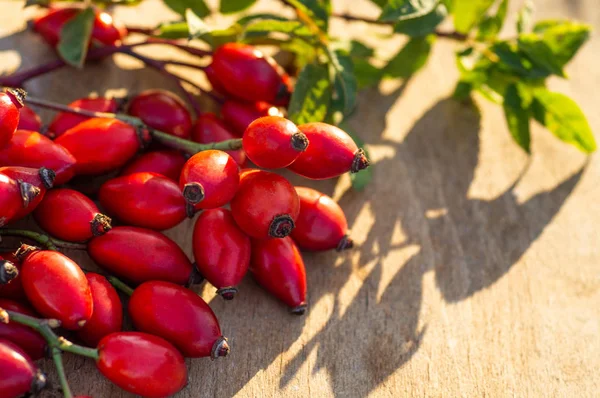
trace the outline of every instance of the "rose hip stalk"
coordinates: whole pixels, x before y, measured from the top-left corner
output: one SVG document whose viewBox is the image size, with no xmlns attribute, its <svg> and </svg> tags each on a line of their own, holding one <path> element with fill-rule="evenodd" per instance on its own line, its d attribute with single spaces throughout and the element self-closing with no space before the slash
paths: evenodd
<svg viewBox="0 0 600 398">
<path fill-rule="evenodd" d="M 261 117 L 268 116 L 278 116 L 283 117 L 282 112 L 276 107 L 266 102 L 262 102 L 262 101 L 250 103 L 232 100 L 228 100 L 221 106 L 221 116 L 225 122 L 237 136 L 241 137 L 249 125 L 255 120 Z"/>
<path fill-rule="evenodd" d="M 217 142 L 236 138 L 236 135 L 229 131 L 226 125 L 214 113 L 203 113 L 198 118 L 192 129 L 192 138 L 194 142 L 205 143 Z M 226 151 L 238 164 L 242 168 L 246 162 L 246 155 L 243 149 L 233 151 Z"/>
<path fill-rule="evenodd" d="M 87 110 L 91 111 L 112 113 L 116 112 L 118 108 L 117 100 L 100 97 L 97 98 L 82 98 L 74 101 L 67 105 L 70 108 Z M 56 138 L 60 136 L 70 129 L 90 118 L 88 117 L 67 112 L 60 112 L 55 117 L 50 124 L 48 128 L 50 135 Z"/>
<path fill-rule="evenodd" d="M 11 178 L 16 181 L 22 181 L 30 184 L 39 190 L 39 194 L 31 201 L 27 207 L 21 209 L 13 216 L 12 221 L 23 218 L 34 210 L 42 200 L 47 190 L 53 187 L 55 177 L 55 173 L 51 170 L 43 167 L 38 169 L 14 166 L 9 166 L 7 167 L 0 167 L 0 174 L 3 174 Z"/>
<path fill-rule="evenodd" d="M 0 339 L 0 374 L 2 378 L 0 385 L 0 396 L 4 398 L 18 398 L 28 393 L 37 394 L 46 386 L 46 378 L 44 374 L 40 372 L 26 353 L 16 345 L 7 340 Z"/>
<path fill-rule="evenodd" d="M 249 265 L 250 257 L 250 239 L 236 224 L 230 211 L 226 209 L 219 208 L 207 210 L 201 213 L 195 224 L 192 241 L 194 257 L 200 273 L 214 286 L 218 289 L 217 293 L 227 300 L 233 299 L 237 291 L 237 287 L 246 273 Z"/>
<path fill-rule="evenodd" d="M 34 360 L 44 358 L 47 345 L 45 339 L 38 333 L 29 327 L 15 323 L 4 323 L 0 322 L 0 340 L 9 340 L 26 352 L 28 356 Z M 0 308 L 31 316 L 38 316 L 29 306 L 13 301 L 5 299 L 0 299 Z"/>
<path fill-rule="evenodd" d="M 161 150 L 146 153 L 131 161 L 121 172 L 121 176 L 142 172 L 148 172 L 160 174 L 178 183 L 181 172 L 186 161 L 184 157 L 179 151 L 171 150 Z"/>
<path fill-rule="evenodd" d="M 134 97 L 131 101 L 129 105 L 128 113 L 141 119 L 144 123 L 150 127 L 181 138 L 189 138 L 192 125 L 192 120 L 188 110 L 182 100 L 174 94 L 165 90 L 146 90 Z"/>
<path fill-rule="evenodd" d="M 17 129 L 20 130 L 28 130 L 33 131 L 40 132 L 42 126 L 42 122 L 39 116 L 30 108 L 24 105 L 20 110 L 19 123 Z"/>
<path fill-rule="evenodd" d="M 0 228 L 13 220 L 20 212 L 29 208 L 29 207 L 40 193 L 39 189 L 28 183 L 20 180 L 16 181 L 4 174 L 0 173 Z"/>
<path fill-rule="evenodd" d="M 26 94 L 23 90 L 15 89 L 8 89 L 4 92 L 0 92 L 0 149 L 6 146 L 12 138 L 19 124 L 20 113 L 19 109 L 24 106 L 23 99 Z"/>
</svg>

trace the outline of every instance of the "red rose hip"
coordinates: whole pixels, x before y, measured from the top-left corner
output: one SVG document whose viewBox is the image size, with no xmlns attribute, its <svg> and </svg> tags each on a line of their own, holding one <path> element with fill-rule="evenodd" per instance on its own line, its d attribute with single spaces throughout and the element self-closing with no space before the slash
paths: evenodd
<svg viewBox="0 0 600 398">
<path fill-rule="evenodd" d="M 122 176 L 140 172 L 150 172 L 160 174 L 178 183 L 181 172 L 186 161 L 184 157 L 180 152 L 173 150 L 161 150 L 146 153 L 131 161 L 121 172 Z"/>
<path fill-rule="evenodd" d="M 3 339 L 11 341 L 23 350 L 31 359 L 36 360 L 43 358 L 45 354 L 47 345 L 45 339 L 36 331 L 24 325 L 19 324 L 15 322 L 3 323 L 0 322 L 0 340 Z M 17 302 L 5 299 L 0 299 L 0 308 L 9 311 L 15 312 L 34 317 L 39 317 L 32 309 L 25 305 Z"/>
<path fill-rule="evenodd" d="M 28 393 L 37 394 L 46 386 L 46 378 L 44 374 L 40 372 L 26 353 L 16 345 L 7 340 L 0 339 L 0 373 L 2 380 L 0 384 L 0 396 L 4 398 L 17 398 L 23 396 Z"/>
<path fill-rule="evenodd" d="M 282 112 L 276 107 L 266 102 L 262 102 L 262 101 L 250 103 L 232 100 L 228 100 L 221 106 L 221 115 L 224 121 L 237 136 L 241 137 L 250 123 L 259 118 L 265 116 L 278 116 L 283 117 Z"/>
<path fill-rule="evenodd" d="M 185 357 L 209 357 L 213 359 L 228 355 L 229 351 L 227 339 L 223 337 L 216 316 L 206 302 L 194 292 L 181 286 L 167 282 L 157 281 L 149 281 L 136 288 L 129 301 L 128 309 L 136 329 L 159 336 L 170 342 L 182 352 Z"/>
<path fill-rule="evenodd" d="M 27 211 L 40 193 L 40 189 L 28 183 L 21 180 L 15 180 L 0 172 L 0 227 L 4 226 L 15 219 L 22 211 Z"/>
<path fill-rule="evenodd" d="M 55 177 L 55 173 L 51 170 L 44 167 L 38 169 L 15 166 L 10 166 L 6 167 L 0 167 L 0 174 L 6 175 L 16 181 L 22 181 L 30 184 L 39 190 L 39 194 L 31 201 L 27 207 L 21 209 L 13 216 L 12 220 L 21 219 L 33 211 L 37 207 L 44 197 L 47 190 L 53 187 Z"/>
<path fill-rule="evenodd" d="M 42 126 L 42 122 L 38 114 L 27 106 L 23 106 L 20 111 L 19 123 L 17 129 L 20 130 L 28 130 L 33 131 L 40 132 Z"/>
<path fill-rule="evenodd" d="M 198 118 L 192 129 L 192 138 L 195 142 L 204 143 L 209 143 L 222 141 L 237 138 L 237 136 L 228 130 L 227 126 L 223 122 L 223 121 L 214 114 L 210 113 L 203 113 Z M 246 155 L 243 149 L 231 151 L 224 151 L 227 153 L 237 162 L 240 167 L 243 167 L 246 162 Z"/>
<path fill-rule="evenodd" d="M 141 119 L 144 123 L 150 127 L 169 134 L 182 138 L 189 138 L 192 125 L 192 120 L 188 110 L 182 100 L 177 96 L 169 91 L 161 90 L 148 90 L 139 94 L 132 99 L 129 106 L 128 113 Z"/>
<path fill-rule="evenodd" d="M 4 92 L 0 92 L 0 149 L 6 146 L 11 140 L 19 124 L 20 114 L 20 110 L 23 106 L 23 99 L 26 94 L 23 90 L 17 89 L 8 89 Z"/>
<path fill-rule="evenodd" d="M 69 108 L 87 110 L 97 112 L 112 113 L 116 112 L 118 108 L 117 100 L 100 97 L 96 98 L 83 98 L 75 100 L 68 105 Z M 60 136 L 70 129 L 82 122 L 90 118 L 86 116 L 67 112 L 60 112 L 53 119 L 48 128 L 50 135 L 56 138 Z"/>
<path fill-rule="evenodd" d="M 240 282 L 246 273 L 249 265 L 250 257 L 250 239 L 236 224 L 230 211 L 222 208 L 207 210 L 201 213 L 195 223 L 192 242 L 195 261 L 200 273 L 214 286 L 218 289 L 217 293 L 227 300 L 233 299 L 237 291 L 236 287 Z"/>
</svg>

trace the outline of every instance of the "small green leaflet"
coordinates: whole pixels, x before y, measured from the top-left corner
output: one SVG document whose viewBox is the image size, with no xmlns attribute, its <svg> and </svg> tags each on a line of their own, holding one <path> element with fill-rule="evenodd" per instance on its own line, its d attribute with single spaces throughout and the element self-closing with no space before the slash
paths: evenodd
<svg viewBox="0 0 600 398">
<path fill-rule="evenodd" d="M 266 36 L 273 32 L 283 33 L 298 37 L 308 37 L 312 38 L 314 36 L 310 29 L 301 22 L 299 21 L 285 21 L 266 19 L 258 20 L 247 25 L 244 32 L 244 37 Z"/>
<path fill-rule="evenodd" d="M 332 90 L 327 66 L 318 64 L 307 64 L 299 75 L 288 108 L 288 118 L 298 124 L 325 120 L 331 99 Z"/>
<path fill-rule="evenodd" d="M 198 38 L 202 38 L 210 44 L 212 45 L 212 39 L 210 33 L 210 29 L 199 16 L 196 15 L 193 10 L 187 9 L 185 12 L 185 16 L 189 31 L 189 40 Z"/>
<path fill-rule="evenodd" d="M 533 92 L 534 99 L 532 103 L 532 107 L 534 118 L 562 141 L 572 144 L 584 152 L 589 153 L 596 151 L 596 143 L 593 134 L 584 114 L 576 103 L 568 97 L 562 94 L 549 91 L 545 89 L 538 89 Z"/>
<path fill-rule="evenodd" d="M 68 64 L 79 68 L 83 67 L 90 41 L 95 15 L 93 8 L 89 7 L 84 10 L 65 24 L 61 32 L 61 37 L 58 46 L 58 52 L 62 59 Z"/>
<path fill-rule="evenodd" d="M 434 11 L 440 0 L 390 0 L 383 8 L 379 20 L 385 22 L 389 22 L 402 21 L 422 17 Z"/>
<path fill-rule="evenodd" d="M 517 84 L 510 84 L 507 88 L 504 94 L 504 100 L 503 105 L 505 116 L 511 135 L 518 145 L 530 154 L 530 122 L 531 112 L 529 107 L 531 100 L 527 101 L 527 96 L 522 94 L 522 91 Z"/>
<path fill-rule="evenodd" d="M 566 76 L 563 70 L 564 64 L 561 63 L 547 43 L 538 35 L 531 33 L 526 33 L 519 35 L 518 42 L 519 49 L 525 53 L 533 64 L 541 67 L 551 73 L 564 78 Z"/>
<path fill-rule="evenodd" d="M 373 163 L 368 168 L 361 170 L 356 173 L 350 173 L 350 177 L 352 186 L 355 190 L 359 191 L 363 191 L 368 184 L 372 180 Z M 351 130 L 347 124 L 343 122 L 338 126 L 343 130 L 348 133 L 355 142 L 357 146 L 365 151 L 365 156 L 370 160 L 370 155 L 365 146 L 364 142 L 356 133 Z"/>
<path fill-rule="evenodd" d="M 540 35 L 545 43 L 552 51 L 558 63 L 564 66 L 572 59 L 581 47 L 590 37 L 591 27 L 588 25 L 569 21 L 548 20 L 537 23 L 534 27 L 534 32 Z"/>
<path fill-rule="evenodd" d="M 526 0 L 520 11 L 518 15 L 517 24 L 517 29 L 518 33 L 522 33 L 529 32 L 531 27 L 531 21 L 534 7 L 533 4 L 533 0 Z"/>
<path fill-rule="evenodd" d="M 183 16 L 185 15 L 187 9 L 191 9 L 195 15 L 201 18 L 206 16 L 210 14 L 210 10 L 204 1 L 205 0 L 163 0 L 166 5 L 174 11 Z"/>
<path fill-rule="evenodd" d="M 329 16 L 331 13 L 331 5 L 329 0 L 285 0 L 299 11 L 305 14 L 324 32 L 328 32 L 328 24 Z"/>
<path fill-rule="evenodd" d="M 479 28 L 477 38 L 481 40 L 493 39 L 500 32 L 502 28 L 507 14 L 508 4 L 508 0 L 502 0 L 498 7 L 496 14 L 492 16 L 487 16 L 483 19 L 479 25 Z"/>
<path fill-rule="evenodd" d="M 267 13 L 259 13 L 257 14 L 253 14 L 245 16 L 237 20 L 237 24 L 244 26 L 250 23 L 251 22 L 258 20 L 262 20 L 266 19 L 271 20 L 286 21 L 290 19 L 283 17 L 279 15 Z"/>
<path fill-rule="evenodd" d="M 190 34 L 189 31 L 188 24 L 185 22 L 175 22 L 171 23 L 162 24 L 157 28 L 157 32 L 154 36 L 161 38 L 173 39 L 188 38 Z"/>
<path fill-rule="evenodd" d="M 433 32 L 438 25 L 445 19 L 448 14 L 447 7 L 443 4 L 439 4 L 433 11 L 417 18 L 400 21 L 394 25 L 394 32 L 408 35 L 414 37 L 423 36 Z"/>
<path fill-rule="evenodd" d="M 456 30 L 460 33 L 466 34 L 483 19 L 489 8 L 494 4 L 495 0 L 460 0 L 454 2 L 453 7 L 454 23 Z"/>
<path fill-rule="evenodd" d="M 428 59 L 432 45 L 435 40 L 435 35 L 430 35 L 424 37 L 412 38 L 388 63 L 384 68 L 383 71 L 385 77 L 396 78 L 407 78 L 411 76 L 424 66 Z"/>
<path fill-rule="evenodd" d="M 358 88 L 360 89 L 376 85 L 381 78 L 382 74 L 382 70 L 374 66 L 367 60 L 363 58 L 353 58 L 354 70 L 354 74 L 357 80 Z"/>
<path fill-rule="evenodd" d="M 219 9 L 222 14 L 229 14 L 239 12 L 244 10 L 248 8 L 254 4 L 257 0 L 221 0 Z"/>
<path fill-rule="evenodd" d="M 336 97 L 334 99 L 335 110 L 341 111 L 343 116 L 349 115 L 354 109 L 356 103 L 357 87 L 357 83 L 351 58 L 341 51 L 331 51 L 329 48 L 328 52 L 330 59 L 332 68 L 334 72 L 334 85 Z"/>
</svg>

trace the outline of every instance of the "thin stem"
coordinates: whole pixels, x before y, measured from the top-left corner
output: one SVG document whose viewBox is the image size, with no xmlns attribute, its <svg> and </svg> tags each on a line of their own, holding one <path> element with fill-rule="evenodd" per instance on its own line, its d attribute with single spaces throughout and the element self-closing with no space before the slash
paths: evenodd
<svg viewBox="0 0 600 398">
<path fill-rule="evenodd" d="M 134 289 L 130 287 L 123 282 L 119 279 L 113 276 L 106 276 L 107 280 L 117 289 L 129 296 L 133 295 Z"/>
<path fill-rule="evenodd" d="M 52 348 L 52 356 L 59 378 L 64 398 L 72 398 L 73 396 L 69 385 L 66 376 L 62 359 L 62 355 L 61 350 L 56 347 Z"/>
<path fill-rule="evenodd" d="M 133 26 L 127 25 L 126 28 L 129 33 L 137 33 L 147 35 L 153 35 L 155 31 L 155 28 L 144 28 L 146 27 Z"/>
<path fill-rule="evenodd" d="M 146 42 L 149 44 L 163 44 L 172 46 L 188 53 L 197 56 L 201 57 L 213 55 L 212 51 L 203 50 L 195 47 L 178 42 L 173 40 L 160 38 L 150 37 L 152 38 L 148 38 Z"/>
<path fill-rule="evenodd" d="M 164 64 L 179 66 L 187 67 L 200 70 L 205 70 L 206 68 L 207 67 L 191 63 L 179 61 L 171 60 L 161 60 L 161 62 L 166 63 Z"/>
<path fill-rule="evenodd" d="M 85 244 L 70 242 L 65 241 L 53 238 L 47 235 L 28 230 L 10 229 L 0 229 L 0 236 L 18 236 L 27 238 L 32 240 L 43 246 L 49 250 L 58 251 L 58 248 L 70 249 L 85 250 L 88 248 Z"/>
</svg>

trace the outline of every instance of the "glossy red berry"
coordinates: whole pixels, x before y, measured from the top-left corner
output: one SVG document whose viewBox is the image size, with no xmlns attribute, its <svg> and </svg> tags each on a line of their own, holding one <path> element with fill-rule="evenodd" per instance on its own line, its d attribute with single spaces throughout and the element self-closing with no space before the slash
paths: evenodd
<svg viewBox="0 0 600 398">
<path fill-rule="evenodd" d="M 127 30 L 123 24 L 116 20 L 108 13 L 97 9 L 92 32 L 92 44 L 113 45 L 119 43 L 128 34 Z"/>
<path fill-rule="evenodd" d="M 20 130 L 28 130 L 33 131 L 40 132 L 42 127 L 42 123 L 41 119 L 37 113 L 27 106 L 23 106 L 20 111 L 19 123 L 17 129 Z"/>
<path fill-rule="evenodd" d="M 20 209 L 12 218 L 13 221 L 24 217 L 33 211 L 39 204 L 42 200 L 47 190 L 53 187 L 55 177 L 55 173 L 51 170 L 43 167 L 38 169 L 15 166 L 8 166 L 6 167 L 0 167 L 0 174 L 3 174 L 11 178 L 16 181 L 22 181 L 30 184 L 39 190 L 39 194 L 31 201 L 28 206 Z"/>
<path fill-rule="evenodd" d="M 195 261 L 200 273 L 214 286 L 218 289 L 217 293 L 227 300 L 232 299 L 237 292 L 236 286 L 240 283 L 247 271 L 250 259 L 250 239 L 236 224 L 229 210 L 221 208 L 207 210 L 201 213 L 195 224 L 192 243 Z"/>
<path fill-rule="evenodd" d="M 77 108 L 90 111 L 98 112 L 115 113 L 118 108 L 117 100 L 100 97 L 95 98 L 83 98 L 75 100 L 68 105 L 71 108 L 75 109 Z M 60 112 L 53 119 L 48 128 L 49 134 L 55 138 L 60 136 L 70 129 L 82 122 L 89 119 L 89 117 L 67 112 Z"/>
<path fill-rule="evenodd" d="M 248 126 L 255 120 L 264 116 L 279 116 L 283 117 L 283 113 L 276 107 L 266 102 L 244 102 L 233 100 L 228 100 L 221 106 L 221 115 L 224 121 L 238 137 L 242 136 Z"/>
<path fill-rule="evenodd" d="M 293 314 L 302 315 L 306 310 L 306 279 L 304 263 L 299 250 L 291 238 L 287 237 L 282 239 L 252 240 L 252 252 L 250 270 L 258 283 L 270 293 L 290 307 Z"/>
<path fill-rule="evenodd" d="M 45 167 L 52 170 L 56 173 L 55 185 L 60 185 L 66 183 L 74 176 L 76 160 L 68 150 L 46 137 L 36 132 L 23 130 L 17 130 L 8 146 L 0 150 L 0 164 L 4 166 L 18 166 L 34 168 L 38 168 Z"/>
<path fill-rule="evenodd" d="M 99 192 L 99 201 L 108 214 L 115 217 L 128 225 L 160 230 L 168 229 L 177 225 L 186 218 L 186 203 L 179 188 L 178 184 L 164 176 L 154 173 L 141 172 L 119 177 L 109 180 L 102 185 Z"/>
<path fill-rule="evenodd" d="M 11 140 L 19 124 L 20 114 L 19 109 L 23 107 L 23 99 L 25 92 L 21 90 L 8 89 L 4 92 L 0 92 L 0 149 L 6 146 Z"/>
<path fill-rule="evenodd" d="M 229 202 L 235 194 L 239 184 L 239 169 L 238 165 L 232 157 L 223 151 L 215 150 L 206 150 L 198 153 L 191 157 L 185 164 L 180 177 L 179 183 L 186 201 L 197 209 L 203 209 L 214 208 L 222 206 Z"/>
<path fill-rule="evenodd" d="M 43 250 L 23 244 L 16 254 L 22 264 L 21 273 L 22 283 L 29 302 L 43 317 L 60 320 L 62 328 L 70 330 L 77 330 L 83 327 L 91 318 L 93 310 L 93 302 L 90 287 L 82 270 L 76 263 L 61 253 L 54 251 Z"/>
<path fill-rule="evenodd" d="M 157 130 L 182 138 L 189 138 L 192 125 L 192 120 L 188 110 L 182 100 L 177 96 L 169 91 L 161 90 L 148 90 L 139 94 L 132 99 L 129 105 L 128 113 L 141 119 L 146 125 Z"/>
<path fill-rule="evenodd" d="M 136 288 L 129 301 L 128 310 L 136 329 L 148 333 L 164 338 L 180 350 L 185 357 L 210 357 L 214 359 L 229 354 L 227 339 L 222 336 L 218 320 L 213 312 L 206 302 L 194 292 L 181 286 L 172 283 L 160 281 L 149 281 Z"/>
<path fill-rule="evenodd" d="M 141 130 L 119 120 L 113 119 L 92 118 L 85 121 L 72 128 L 56 139 L 54 142 L 63 146 L 77 159 L 75 170 L 78 175 L 89 175 L 102 174 L 122 167 L 142 148 L 149 142 L 149 134 L 147 130 Z"/>
<path fill-rule="evenodd" d="M 300 200 L 300 213 L 296 221 L 296 228 L 292 231 L 291 236 L 297 245 L 304 250 L 320 251 L 325 250 L 335 249 L 339 251 L 353 247 L 353 240 L 349 237 L 348 224 L 346 218 L 340 206 L 330 197 L 316 190 L 306 187 L 295 187 Z"/>
<path fill-rule="evenodd" d="M 121 171 L 121 175 L 127 175 L 139 172 L 150 172 L 160 174 L 178 183 L 178 180 L 186 160 L 180 152 L 173 150 L 160 150 L 146 153 L 133 160 Z"/>
<path fill-rule="evenodd" d="M 311 179 L 326 179 L 336 177 L 347 172 L 355 173 L 369 166 L 369 160 L 367 159 L 363 150 L 358 148 L 353 140 L 347 133 L 335 126 L 324 123 L 316 122 L 297 126 L 306 136 L 310 142 L 309 147 L 288 168 L 298 174 Z"/>
<path fill-rule="evenodd" d="M 117 332 L 103 338 L 98 345 L 99 357 L 97 361 L 97 366 L 100 372 L 109 380 L 126 391 L 146 397 L 153 397 L 160 398 L 173 395 L 182 389 L 187 382 L 187 371 L 183 356 L 175 347 L 165 340 L 159 337 L 144 333 L 136 332 Z"/>
<path fill-rule="evenodd" d="M 81 242 L 89 240 L 94 236 L 102 235 L 111 229 L 111 219 L 100 213 L 94 202 L 83 194 L 71 189 L 64 188 L 49 191 L 34 212 L 34 218 L 40 227 L 54 237 L 71 242 Z"/>
<path fill-rule="evenodd" d="M 18 398 L 28 393 L 37 394 L 46 386 L 46 378 L 44 374 L 40 372 L 26 353 L 11 341 L 0 339 L 0 373 L 1 377 L 0 390 L 0 396 L 4 398 Z"/>
<path fill-rule="evenodd" d="M 104 276 L 94 273 L 87 273 L 86 276 L 92 294 L 93 302 L 93 313 L 91 319 L 86 323 L 84 327 L 77 332 L 78 337 L 89 346 L 96 347 L 100 340 L 111 333 L 122 331 L 123 315 L 123 308 L 118 294 L 115 289 Z"/>
<path fill-rule="evenodd" d="M 233 216 L 236 222 L 244 232 L 252 237 L 260 239 L 275 238 L 282 238 L 289 235 L 294 227 L 295 221 L 299 213 L 299 199 L 294 187 L 283 177 L 273 173 L 260 170 L 254 170 L 243 174 L 237 194 L 230 203 Z"/>
<path fill-rule="evenodd" d="M 0 172 L 0 227 L 4 226 L 15 219 L 18 214 L 23 211 L 27 211 L 40 193 L 39 189 L 28 183 L 20 180 L 15 180 Z"/>
<path fill-rule="evenodd" d="M 173 241 L 161 233 L 147 229 L 135 227 L 114 227 L 111 231 L 90 241 L 88 245 L 88 253 L 96 263 L 111 273 L 136 284 L 152 280 L 161 280 L 183 285 L 194 279 L 193 266 L 181 248 Z"/>
<path fill-rule="evenodd" d="M 276 116 L 266 116 L 255 120 L 248 127 L 243 136 L 243 148 L 250 160 L 258 166 L 263 168 L 272 169 L 282 168 L 288 166 L 298 158 L 302 152 L 306 150 L 309 145 L 309 141 L 293 122 L 282 117 Z"/>
<path fill-rule="evenodd" d="M 213 55 L 212 67 L 219 82 L 229 95 L 248 101 L 266 101 L 271 103 L 280 102 L 289 96 L 289 89 L 280 75 L 280 68 L 273 59 L 265 55 L 253 46 L 239 43 L 227 43 L 218 48 Z"/>
<path fill-rule="evenodd" d="M 0 258 L 5 261 L 9 262 L 12 266 L 16 267 L 17 271 L 18 272 L 16 276 L 14 274 L 6 278 L 4 283 L 0 283 L 0 298 L 3 298 L 13 300 L 22 301 L 26 300 L 26 296 L 22 286 L 20 270 L 21 268 L 21 263 L 17 259 L 12 252 L 0 252 Z M 7 282 L 5 281 L 11 279 Z"/>
<path fill-rule="evenodd" d="M 192 140 L 201 143 L 209 143 L 222 141 L 237 138 L 237 136 L 228 130 L 228 128 L 219 117 L 212 113 L 203 113 L 198 118 L 192 129 Z M 232 151 L 224 151 L 228 153 L 242 168 L 246 162 L 246 155 L 243 149 Z"/>
<path fill-rule="evenodd" d="M 204 68 L 204 72 L 206 76 L 214 91 L 220 94 L 225 95 L 227 92 L 221 83 L 219 82 L 218 77 L 211 63 Z"/>
<path fill-rule="evenodd" d="M 0 322 L 0 339 L 8 340 L 20 347 L 31 359 L 36 360 L 43 358 L 45 356 L 47 344 L 45 340 L 39 333 L 28 327 L 15 322 L 3 323 Z M 5 299 L 0 299 L 0 308 L 6 310 L 15 312 L 34 317 L 40 317 L 29 306 L 13 301 Z"/>
</svg>

